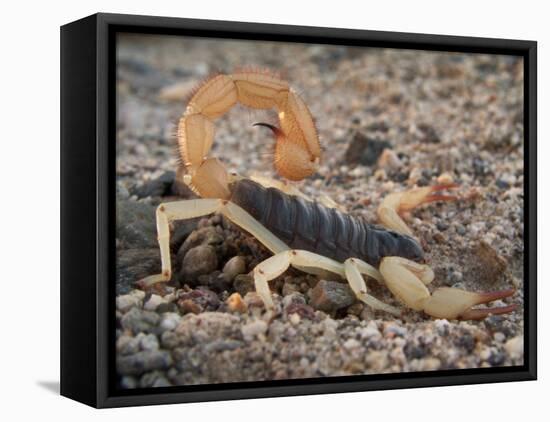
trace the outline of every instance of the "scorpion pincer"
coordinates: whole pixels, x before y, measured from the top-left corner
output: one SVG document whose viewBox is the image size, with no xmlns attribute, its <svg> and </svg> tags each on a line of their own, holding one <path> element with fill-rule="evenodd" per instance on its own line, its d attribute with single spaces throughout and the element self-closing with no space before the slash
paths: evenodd
<svg viewBox="0 0 550 422">
<path fill-rule="evenodd" d="M 219 75 L 204 82 L 193 95 L 179 124 L 178 133 L 179 150 L 186 170 L 184 181 L 202 198 L 160 204 L 156 213 L 158 237 L 161 255 L 162 273 L 141 279 L 138 283 L 142 288 L 170 280 L 172 276 L 169 243 L 169 223 L 174 220 L 187 219 L 219 213 L 259 241 L 274 254 L 254 268 L 253 273 L 256 290 L 268 310 L 275 307 L 268 282 L 282 274 L 291 266 L 308 273 L 346 280 L 359 300 L 375 309 L 399 316 L 402 310 L 383 302 L 368 293 L 364 275 L 385 285 L 405 306 L 437 318 L 458 319 L 483 319 L 489 315 L 512 312 L 517 305 L 479 308 L 473 306 L 512 296 L 514 289 L 491 292 L 470 292 L 456 288 L 442 287 L 430 292 L 426 286 L 434 280 L 434 272 L 424 262 L 424 252 L 401 216 L 426 202 L 457 199 L 440 192 L 456 185 L 441 185 L 417 188 L 387 195 L 378 208 L 377 214 L 384 227 L 373 225 L 340 211 L 329 201 L 312 201 L 289 184 L 273 180 L 246 178 L 228 172 L 220 161 L 208 156 L 214 137 L 214 120 L 238 103 L 256 109 L 274 108 L 278 114 L 280 127 L 264 124 L 272 130 L 275 137 L 274 167 L 281 177 L 291 180 L 301 180 L 315 172 L 320 161 L 321 151 L 313 119 L 304 101 L 281 78 L 267 71 L 244 70 L 230 75 Z"/>
</svg>

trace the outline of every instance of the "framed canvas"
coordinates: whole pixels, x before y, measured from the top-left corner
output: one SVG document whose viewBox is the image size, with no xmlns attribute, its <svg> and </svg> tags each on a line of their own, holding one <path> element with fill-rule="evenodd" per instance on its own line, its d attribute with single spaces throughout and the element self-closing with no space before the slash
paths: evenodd
<svg viewBox="0 0 550 422">
<path fill-rule="evenodd" d="M 95 407 L 108 407 L 527 380 L 536 380 L 536 42 L 526 41 L 105 14 L 97 14 L 61 27 L 61 394 Z"/>
</svg>

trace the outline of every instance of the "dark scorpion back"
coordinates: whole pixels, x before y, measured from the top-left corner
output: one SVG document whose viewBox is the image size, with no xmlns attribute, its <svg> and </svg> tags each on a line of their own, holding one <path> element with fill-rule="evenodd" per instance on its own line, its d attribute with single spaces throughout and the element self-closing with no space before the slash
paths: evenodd
<svg viewBox="0 0 550 422">
<path fill-rule="evenodd" d="M 275 188 L 265 188 L 259 184 L 248 179 L 236 181 L 231 187 L 231 201 L 245 210 L 292 249 L 303 249 L 342 262 L 351 257 L 359 258 L 376 267 L 384 256 L 399 256 L 416 261 L 423 260 L 423 252 L 420 246 L 413 238 L 367 223 L 363 220 L 299 197 L 288 195 Z"/>
</svg>

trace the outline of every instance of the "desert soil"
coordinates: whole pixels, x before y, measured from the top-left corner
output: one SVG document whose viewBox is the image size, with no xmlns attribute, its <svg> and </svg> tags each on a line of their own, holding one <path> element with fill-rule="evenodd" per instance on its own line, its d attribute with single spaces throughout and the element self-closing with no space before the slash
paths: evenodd
<svg viewBox="0 0 550 422">
<path fill-rule="evenodd" d="M 523 364 L 523 265 L 524 259 L 523 226 L 523 63 L 520 57 L 331 46 L 128 35 L 119 37 L 117 56 L 117 217 L 116 336 L 118 383 L 123 388 L 179 385 L 519 365 Z M 270 252 L 218 215 L 173 224 L 171 243 L 174 272 L 172 282 L 143 291 L 133 287 L 136 280 L 161 270 L 154 216 L 158 203 L 195 197 L 174 178 L 178 163 L 175 146 L 175 127 L 186 105 L 185 94 L 208 75 L 251 66 L 279 71 L 305 100 L 315 117 L 323 149 L 323 162 L 317 175 L 295 185 L 313 199 L 325 193 L 354 216 L 376 223 L 375 209 L 386 194 L 418 186 L 432 185 L 449 178 L 458 184 L 459 201 L 430 204 L 414 211 L 407 222 L 420 240 L 437 278 L 429 289 L 446 286 L 478 291 L 518 288 L 514 296 L 493 305 L 519 304 L 517 311 L 479 321 L 438 320 L 404 307 L 382 286 L 368 280 L 369 292 L 404 311 L 399 318 L 373 311 L 354 299 L 345 283 L 317 278 L 292 269 L 271 283 L 277 310 L 267 313 L 254 290 L 249 272 Z M 276 123 L 276 112 L 245 109 L 237 106 L 216 122 L 216 140 L 211 154 L 221 159 L 231 171 L 274 177 L 270 161 L 273 141 L 266 129 L 251 126 L 256 122 Z"/>
</svg>

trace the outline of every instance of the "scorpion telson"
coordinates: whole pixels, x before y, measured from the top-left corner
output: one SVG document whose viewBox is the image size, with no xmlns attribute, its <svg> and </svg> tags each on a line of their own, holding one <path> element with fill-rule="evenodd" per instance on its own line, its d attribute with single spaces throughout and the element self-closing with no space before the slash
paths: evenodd
<svg viewBox="0 0 550 422">
<path fill-rule="evenodd" d="M 301 180 L 315 172 L 321 157 L 321 150 L 312 116 L 304 101 L 282 79 L 267 71 L 243 70 L 230 75 L 219 75 L 204 82 L 193 95 L 179 124 L 178 135 L 179 151 L 186 170 L 184 181 L 202 198 L 161 204 L 156 211 L 158 237 L 161 255 L 162 273 L 141 279 L 138 283 L 142 288 L 171 279 L 172 270 L 169 245 L 169 223 L 174 220 L 187 219 L 219 213 L 266 246 L 274 255 L 257 265 L 253 271 L 255 288 L 268 310 L 275 307 L 268 282 L 282 274 L 291 266 L 312 274 L 329 274 L 333 277 L 346 280 L 359 300 L 373 308 L 399 316 L 402 310 L 389 305 L 368 294 L 364 275 L 384 284 L 405 306 L 438 318 L 482 319 L 492 314 L 508 313 L 515 309 L 516 305 L 476 309 L 472 307 L 514 295 L 514 289 L 491 292 L 470 292 L 454 288 L 438 288 L 431 293 L 426 286 L 434 280 L 434 272 L 424 263 L 423 252 L 401 215 L 427 202 L 455 200 L 454 196 L 440 193 L 457 186 L 452 184 L 423 187 L 387 195 L 378 208 L 377 214 L 385 229 L 352 217 L 336 209 L 334 202 L 325 197 L 312 201 L 290 184 L 269 179 L 255 178 L 248 179 L 228 173 L 220 161 L 208 156 L 214 137 L 214 120 L 238 103 L 256 109 L 274 109 L 278 112 L 280 128 L 266 124 L 275 134 L 274 167 L 281 177 L 296 181 Z"/>
</svg>

